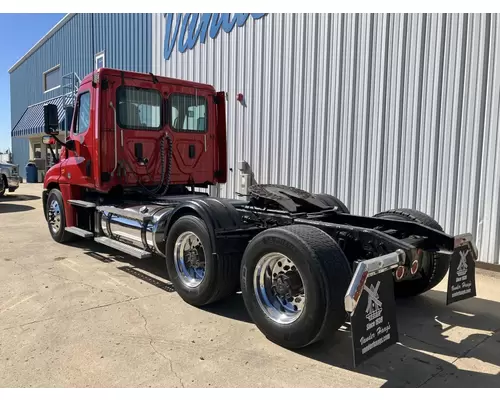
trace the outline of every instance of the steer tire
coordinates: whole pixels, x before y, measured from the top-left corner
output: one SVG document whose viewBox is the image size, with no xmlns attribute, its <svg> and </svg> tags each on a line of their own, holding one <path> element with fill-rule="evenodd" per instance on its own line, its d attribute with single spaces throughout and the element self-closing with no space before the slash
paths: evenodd
<svg viewBox="0 0 500 400">
<path fill-rule="evenodd" d="M 395 282 L 395 293 L 396 297 L 410 297 L 419 295 L 430 290 L 440 283 L 444 278 L 448 270 L 448 263 L 446 258 L 442 258 L 436 253 L 426 253 L 422 261 L 421 272 L 421 277 L 415 279 L 398 282 Z M 373 217 L 416 222 L 424 225 L 439 231 L 444 231 L 440 224 L 427 214 L 416 210 L 408 209 L 396 209 L 385 211 L 375 215 Z"/>
<path fill-rule="evenodd" d="M 208 228 L 203 220 L 196 216 L 192 215 L 184 215 L 174 222 L 168 233 L 167 237 L 165 251 L 166 257 L 166 266 L 170 281 L 181 298 L 187 303 L 196 307 L 201 307 L 219 301 L 230 295 L 235 293 L 238 285 L 239 267 L 239 259 L 234 255 L 227 255 L 222 253 L 214 258 L 215 249 L 213 248 Z M 174 256 L 177 239 L 185 232 L 193 232 L 199 239 L 203 247 L 203 251 L 205 263 L 205 274 L 200 284 L 195 287 L 188 286 L 183 280 L 177 270 Z"/>
<path fill-rule="evenodd" d="M 46 217 L 48 225 L 49 232 L 54 240 L 59 243 L 66 243 L 71 241 L 75 239 L 75 236 L 65 231 L 66 225 L 66 219 L 63 198 L 61 192 L 57 189 L 52 189 L 49 193 L 47 198 L 46 213 Z M 58 229 L 53 228 L 51 224 L 50 211 L 50 206 L 53 201 L 56 203 L 59 209 L 60 223 Z"/>
<path fill-rule="evenodd" d="M 344 297 L 353 274 L 343 252 L 334 239 L 318 228 L 305 225 L 293 225 L 288 226 L 268 229 L 258 234 L 248 245 L 243 256 L 240 277 L 241 290 L 245 305 L 251 318 L 262 333 L 271 341 L 283 347 L 293 349 L 302 348 L 333 334 L 339 329 L 346 320 L 347 315 L 344 306 Z M 297 319 L 286 324 L 277 322 L 262 306 L 255 289 L 254 274 L 260 258 L 275 252 L 280 253 L 290 260 L 300 273 L 305 293 L 304 309 Z"/>
<path fill-rule="evenodd" d="M 314 196 L 322 201 L 327 205 L 333 207 L 337 207 L 339 211 L 343 213 L 347 214 L 351 213 L 347 207 L 341 200 L 334 196 L 329 194 L 315 194 Z"/>
</svg>

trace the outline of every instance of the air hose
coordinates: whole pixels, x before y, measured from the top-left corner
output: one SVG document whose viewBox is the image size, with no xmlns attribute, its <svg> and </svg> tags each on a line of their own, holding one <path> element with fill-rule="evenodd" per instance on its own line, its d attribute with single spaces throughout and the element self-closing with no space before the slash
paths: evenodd
<svg viewBox="0 0 500 400">
<path fill-rule="evenodd" d="M 161 196 L 164 196 L 167 192 L 169 188 L 171 177 L 172 155 L 173 157 L 173 142 L 171 137 L 166 133 L 165 136 L 167 138 L 168 144 L 168 164 L 166 182 L 164 191 L 161 194 Z M 162 159 L 162 181 L 163 183 L 164 173 L 164 163 Z M 161 150 L 161 152 L 164 153 L 164 147 L 162 143 Z M 163 155 L 163 160 L 164 158 L 164 154 Z"/>
<path fill-rule="evenodd" d="M 164 196 L 167 192 L 170 184 L 171 174 L 172 157 L 173 153 L 172 146 L 173 148 L 173 142 L 170 136 L 166 132 L 164 137 L 163 134 L 160 140 L 160 153 L 161 173 L 161 177 L 159 185 L 153 189 L 149 189 L 143 185 L 140 179 L 140 175 L 137 174 L 126 160 L 122 160 L 138 178 L 138 182 L 145 192 L 150 195 L 156 196 L 163 186 L 165 186 L 163 191 L 159 196 Z M 165 138 L 166 137 L 169 143 L 168 156 L 168 167 L 166 172 L 165 170 L 165 152 L 164 148 Z M 165 180 L 165 172 L 166 174 L 166 183 Z"/>
</svg>

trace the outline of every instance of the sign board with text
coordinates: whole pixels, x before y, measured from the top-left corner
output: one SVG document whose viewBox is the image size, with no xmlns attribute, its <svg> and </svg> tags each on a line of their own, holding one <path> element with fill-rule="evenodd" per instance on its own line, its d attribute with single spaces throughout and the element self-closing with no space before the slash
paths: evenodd
<svg viewBox="0 0 500 400">
<path fill-rule="evenodd" d="M 354 312 L 351 316 L 351 329 L 354 361 L 355 367 L 375 354 L 398 342 L 399 338 L 396 314 L 396 305 L 394 293 L 394 282 L 391 270 L 368 277 L 364 285 L 363 291 Z"/>
<path fill-rule="evenodd" d="M 448 281 L 447 300 L 447 305 L 469 298 L 476 296 L 475 273 L 475 263 L 470 246 L 467 242 L 466 244 L 456 248 L 453 253 L 450 262 Z"/>
</svg>

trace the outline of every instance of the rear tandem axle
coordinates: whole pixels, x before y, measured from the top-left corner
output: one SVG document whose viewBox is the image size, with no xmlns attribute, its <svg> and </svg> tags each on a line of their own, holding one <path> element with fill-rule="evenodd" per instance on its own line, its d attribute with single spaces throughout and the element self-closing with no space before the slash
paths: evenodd
<svg viewBox="0 0 500 400">
<path fill-rule="evenodd" d="M 469 234 L 454 237 L 446 234 L 438 223 L 424 213 L 407 209 L 390 210 L 371 217 L 352 215 L 341 201 L 330 195 L 312 195 L 298 189 L 277 185 L 253 185 L 247 201 L 212 198 L 202 193 L 167 197 L 147 202 L 128 200 L 100 202 L 93 199 L 67 199 L 66 206 L 61 192 L 57 186 L 43 192 L 44 209 L 51 235 L 58 242 L 70 241 L 77 236 L 90 239 L 138 258 L 147 258 L 155 254 L 165 257 L 170 280 L 179 295 L 189 304 L 200 307 L 226 298 L 240 289 L 250 316 L 262 333 L 272 341 L 287 348 L 304 347 L 331 335 L 350 318 L 355 364 L 398 341 L 394 297 L 421 295 L 436 286 L 450 270 L 448 303 L 475 296 L 474 269 L 477 251 Z M 66 226 L 66 212 L 74 213 L 75 226 Z"/>
</svg>

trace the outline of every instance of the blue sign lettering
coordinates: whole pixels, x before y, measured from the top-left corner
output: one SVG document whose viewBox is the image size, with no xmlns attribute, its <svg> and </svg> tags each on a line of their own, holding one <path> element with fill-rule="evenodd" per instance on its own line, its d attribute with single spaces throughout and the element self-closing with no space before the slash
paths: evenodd
<svg viewBox="0 0 500 400">
<path fill-rule="evenodd" d="M 244 27 L 250 15 L 255 20 L 261 19 L 267 13 L 258 13 L 214 14 L 210 13 L 196 14 L 176 14 L 166 13 L 165 19 L 164 58 L 168 61 L 176 45 L 179 52 L 183 53 L 188 49 L 193 49 L 199 40 L 203 45 L 206 41 L 208 34 L 212 39 L 216 38 L 221 29 L 229 34 L 235 27 Z"/>
</svg>

